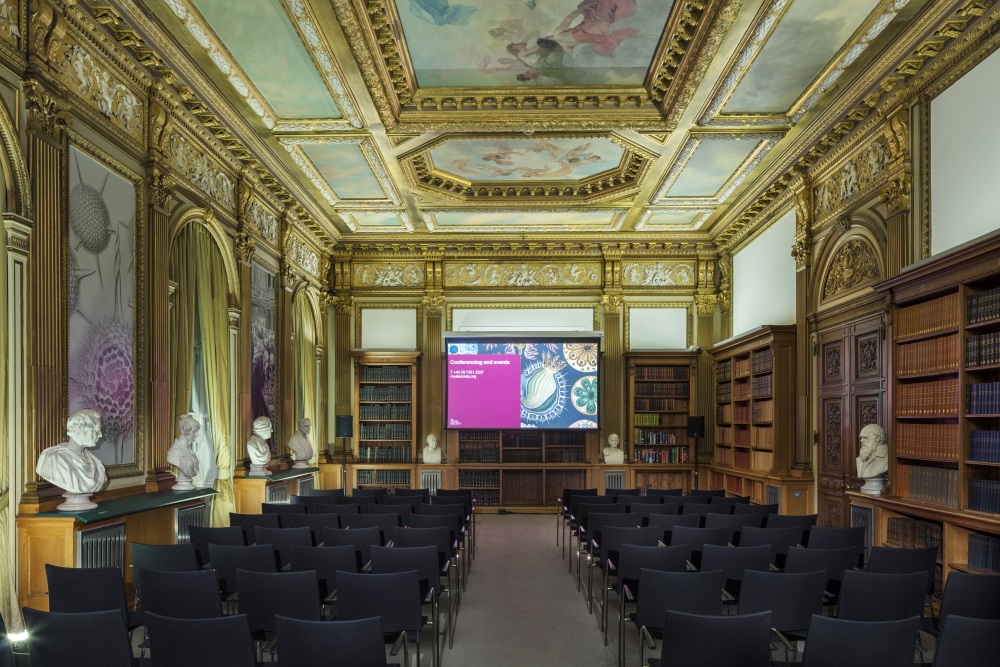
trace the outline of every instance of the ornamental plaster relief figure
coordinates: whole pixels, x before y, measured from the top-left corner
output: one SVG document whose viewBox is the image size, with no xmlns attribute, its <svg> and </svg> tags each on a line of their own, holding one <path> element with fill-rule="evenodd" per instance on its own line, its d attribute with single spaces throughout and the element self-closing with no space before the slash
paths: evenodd
<svg viewBox="0 0 1000 667">
<path fill-rule="evenodd" d="M 191 479 L 198 475 L 200 466 L 199 458 L 193 450 L 192 446 L 202 426 L 192 414 L 184 414 L 178 418 L 177 437 L 167 452 L 166 457 L 167 461 L 177 468 L 176 484 L 172 487 L 174 491 L 188 491 L 196 488 Z"/>
<path fill-rule="evenodd" d="M 603 450 L 604 460 L 605 464 L 624 464 L 624 452 L 620 447 L 620 438 L 618 434 L 610 433 L 607 439 L 607 445 Z"/>
<path fill-rule="evenodd" d="M 87 450 L 96 446 L 102 435 L 100 414 L 96 410 L 82 409 L 71 415 L 67 422 L 67 434 L 70 441 L 49 447 L 40 453 L 36 467 L 37 474 L 47 481 L 63 489 L 66 501 L 57 506 L 58 510 L 68 512 L 82 511 L 96 508 L 97 504 L 90 500 L 90 495 L 100 490 L 108 482 L 103 463 L 93 454 Z"/>
<path fill-rule="evenodd" d="M 249 472 L 250 475 L 270 475 L 271 473 L 266 467 L 270 460 L 271 453 L 268 441 L 273 431 L 272 423 L 269 417 L 259 417 L 253 421 L 253 433 L 247 443 L 247 449 L 251 464 Z"/>
<path fill-rule="evenodd" d="M 426 438 L 426 445 L 422 450 L 422 459 L 424 464 L 440 464 L 442 459 L 441 449 L 438 445 L 438 440 L 437 436 L 433 434 L 429 434 Z"/>
<path fill-rule="evenodd" d="M 868 424 L 861 431 L 859 438 L 861 445 L 859 455 L 856 460 L 858 476 L 864 478 L 866 484 L 859 490 L 863 493 L 873 495 L 880 495 L 884 484 L 884 476 L 888 469 L 888 452 L 886 436 L 883 428 L 876 424 Z"/>
<path fill-rule="evenodd" d="M 309 467 L 309 460 L 312 458 L 314 451 L 308 437 L 311 429 L 311 420 L 307 418 L 303 418 L 298 421 L 298 429 L 290 438 L 288 442 L 289 449 L 291 450 L 294 461 L 293 468 L 305 468 Z"/>
</svg>

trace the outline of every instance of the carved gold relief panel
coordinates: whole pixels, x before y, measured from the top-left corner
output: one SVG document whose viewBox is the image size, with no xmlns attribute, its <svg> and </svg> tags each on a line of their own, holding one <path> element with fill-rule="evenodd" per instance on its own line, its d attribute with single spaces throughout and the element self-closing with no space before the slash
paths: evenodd
<svg viewBox="0 0 1000 667">
<path fill-rule="evenodd" d="M 875 282 L 883 277 L 876 250 L 867 239 L 857 236 L 851 238 L 835 251 L 828 268 L 822 291 L 822 300 L 827 300 Z"/>
<path fill-rule="evenodd" d="M 423 262 L 386 262 L 355 265 L 353 269 L 353 285 L 358 288 L 389 288 L 393 287 L 406 288 L 419 288 L 424 286 L 425 276 Z"/>
<path fill-rule="evenodd" d="M 602 267 L 600 262 L 591 262 L 584 261 L 560 263 L 534 262 L 475 262 L 447 264 L 444 273 L 444 287 L 461 288 L 497 288 L 508 287 L 531 288 L 563 288 L 600 287 L 602 278 Z"/>
<path fill-rule="evenodd" d="M 21 3 L 17 0 L 0 0 L 0 39 L 12 45 L 15 49 L 19 49 L 19 45 L 23 34 L 24 27 L 21 17 L 20 7 Z"/>
<path fill-rule="evenodd" d="M 176 132 L 167 137 L 165 149 L 171 165 L 177 172 L 180 178 L 191 185 L 212 201 L 232 212 L 235 208 L 235 183 L 233 178 L 217 163 L 212 159 L 193 141 L 181 133 Z"/>
<path fill-rule="evenodd" d="M 622 261 L 622 283 L 626 286 L 654 287 L 675 286 L 695 286 L 697 273 L 693 264 L 685 262 L 636 261 Z"/>
<path fill-rule="evenodd" d="M 814 216 L 817 221 L 842 207 L 856 196 L 879 184 L 884 176 L 884 172 L 892 156 L 881 141 L 875 141 L 845 163 L 838 172 L 830 176 L 814 188 Z"/>
<path fill-rule="evenodd" d="M 825 446 L 820 446 L 824 456 L 822 462 L 824 470 L 831 472 L 841 472 L 844 458 L 843 449 L 843 410 L 841 398 L 827 400 L 822 403 L 822 410 L 821 437 Z"/>
</svg>

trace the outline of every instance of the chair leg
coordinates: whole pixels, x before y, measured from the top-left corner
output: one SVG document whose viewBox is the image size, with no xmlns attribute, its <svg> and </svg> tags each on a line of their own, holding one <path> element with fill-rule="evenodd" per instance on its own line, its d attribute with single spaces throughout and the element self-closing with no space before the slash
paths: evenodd
<svg viewBox="0 0 1000 667">
<path fill-rule="evenodd" d="M 603 644 L 606 648 L 609 644 L 608 621 L 608 609 L 609 599 L 607 566 L 602 571 L 602 580 L 601 621 L 601 628 L 603 636 Z"/>
<path fill-rule="evenodd" d="M 594 555 L 589 553 L 588 552 L 587 565 L 588 578 L 587 589 L 587 605 L 589 614 L 593 614 L 593 592 L 592 588 L 593 584 L 593 567 Z"/>
</svg>

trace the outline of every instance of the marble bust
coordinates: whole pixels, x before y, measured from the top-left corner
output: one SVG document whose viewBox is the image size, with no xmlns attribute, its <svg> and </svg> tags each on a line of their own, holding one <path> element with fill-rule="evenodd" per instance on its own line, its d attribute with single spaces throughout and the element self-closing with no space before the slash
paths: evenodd
<svg viewBox="0 0 1000 667">
<path fill-rule="evenodd" d="M 860 489 L 862 493 L 873 495 L 881 495 L 884 480 L 883 475 L 888 471 L 888 454 L 887 441 L 884 429 L 876 424 L 868 424 L 860 431 L 859 440 L 861 445 L 856 462 L 858 476 L 865 479 L 865 485 Z"/>
<path fill-rule="evenodd" d="M 96 508 L 97 504 L 90 500 L 90 495 L 100 490 L 108 480 L 103 464 L 89 449 L 95 447 L 102 435 L 100 414 L 96 410 L 82 409 L 71 415 L 67 422 L 67 433 L 69 441 L 46 448 L 39 455 L 36 467 L 37 474 L 47 481 L 63 489 L 66 500 L 57 509 L 70 512 Z"/>
<path fill-rule="evenodd" d="M 426 444 L 422 451 L 422 459 L 424 464 L 440 464 L 442 459 L 441 450 L 438 445 L 438 440 L 437 436 L 433 434 L 426 435 Z"/>
<path fill-rule="evenodd" d="M 294 461 L 293 468 L 306 468 L 309 464 L 309 460 L 313 457 L 314 451 L 312 446 L 308 438 L 311 428 L 311 420 L 307 418 L 303 418 L 298 421 L 297 430 L 290 438 L 288 442 Z"/>
<path fill-rule="evenodd" d="M 176 482 L 172 490 L 179 491 L 192 490 L 196 488 L 191 479 L 199 473 L 200 461 L 191 447 L 202 427 L 193 414 L 182 414 L 178 419 L 177 432 L 177 437 L 167 452 L 166 458 L 169 463 L 176 467 L 177 471 Z"/>
<path fill-rule="evenodd" d="M 249 474 L 254 475 L 271 475 L 270 471 L 266 467 L 270 460 L 271 454 L 269 445 L 267 441 L 272 435 L 273 429 L 270 418 L 263 416 L 254 420 L 252 427 L 253 432 L 247 443 L 247 449 L 251 464 Z"/>
<path fill-rule="evenodd" d="M 604 462 L 607 464 L 624 464 L 624 451 L 619 447 L 620 441 L 618 434 L 610 433 L 607 439 L 607 445 L 603 450 Z"/>
</svg>

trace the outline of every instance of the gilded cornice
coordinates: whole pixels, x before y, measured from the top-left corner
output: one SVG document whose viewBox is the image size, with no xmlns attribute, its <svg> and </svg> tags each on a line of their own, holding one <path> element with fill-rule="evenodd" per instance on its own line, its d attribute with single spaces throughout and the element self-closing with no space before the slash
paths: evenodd
<svg viewBox="0 0 1000 667">
<path fill-rule="evenodd" d="M 909 172 L 904 172 L 903 174 L 886 182 L 882 188 L 880 195 L 880 202 L 885 204 L 888 218 L 910 210 L 911 198 L 911 177 Z"/>
<path fill-rule="evenodd" d="M 589 241 L 581 241 L 573 239 L 525 240 L 522 235 L 497 236 L 485 242 L 480 236 L 467 239 L 455 238 L 445 241 L 438 239 L 400 241 L 398 237 L 374 239 L 368 236 L 364 242 L 351 242 L 336 246 L 333 251 L 339 262 L 350 258 L 376 261 L 390 255 L 401 258 L 422 259 L 430 253 L 445 258 L 461 255 L 468 258 L 489 260 L 500 257 L 519 260 L 527 256 L 541 256 L 557 258 L 586 258 L 596 260 L 609 253 L 625 258 L 643 259 L 688 258 L 693 262 L 699 251 L 706 247 L 707 239 L 694 241 L 642 238 L 623 242 L 620 236 L 609 236 Z"/>
<path fill-rule="evenodd" d="M 601 262 L 535 262 L 531 261 L 491 262 L 449 262 L 444 266 L 444 287 L 449 288 L 513 288 L 544 289 L 600 287 L 602 281 Z"/>
</svg>

